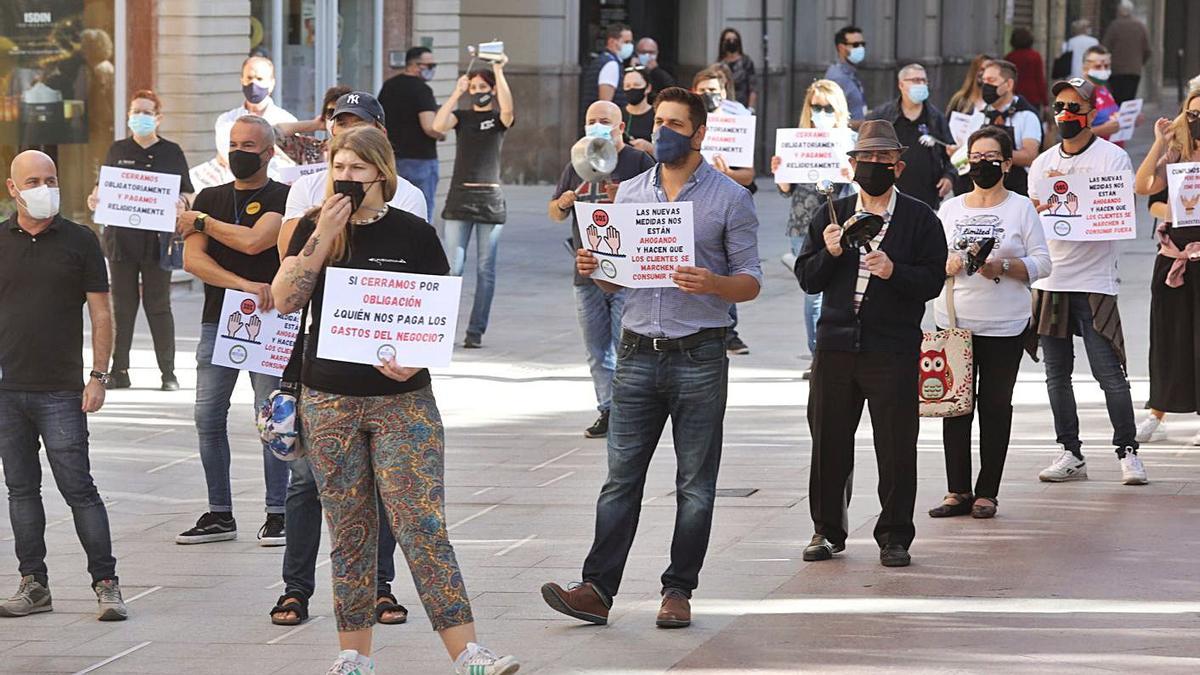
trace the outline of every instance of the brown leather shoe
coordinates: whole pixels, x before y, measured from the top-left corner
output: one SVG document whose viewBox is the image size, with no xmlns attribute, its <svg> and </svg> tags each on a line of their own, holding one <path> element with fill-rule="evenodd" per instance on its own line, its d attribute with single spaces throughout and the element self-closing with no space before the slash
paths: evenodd
<svg viewBox="0 0 1200 675">
<path fill-rule="evenodd" d="M 664 590 L 662 603 L 656 619 L 656 625 L 661 628 L 678 628 L 689 627 L 691 620 L 690 601 L 683 592 L 673 589 Z"/>
<path fill-rule="evenodd" d="M 556 583 L 545 583 L 541 589 L 543 599 L 552 609 L 577 619 L 599 625 L 606 625 L 610 608 L 598 591 L 591 583 L 585 582 L 565 590 Z"/>
</svg>

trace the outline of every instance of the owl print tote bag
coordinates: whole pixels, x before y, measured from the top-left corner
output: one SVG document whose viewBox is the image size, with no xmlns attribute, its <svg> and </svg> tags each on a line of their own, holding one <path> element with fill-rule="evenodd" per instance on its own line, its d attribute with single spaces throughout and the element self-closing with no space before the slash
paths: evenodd
<svg viewBox="0 0 1200 675">
<path fill-rule="evenodd" d="M 920 416 L 935 418 L 957 417 L 972 412 L 974 404 L 974 375 L 972 334 L 969 330 L 958 328 L 953 296 L 954 286 L 954 276 L 946 279 L 946 303 L 949 325 L 945 330 L 924 333 L 919 363 L 919 387 L 918 391 Z"/>
</svg>

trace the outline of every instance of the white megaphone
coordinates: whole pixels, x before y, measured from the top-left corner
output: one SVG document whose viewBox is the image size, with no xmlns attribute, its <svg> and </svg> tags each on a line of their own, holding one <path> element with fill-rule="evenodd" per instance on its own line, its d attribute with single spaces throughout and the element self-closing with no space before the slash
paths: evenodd
<svg viewBox="0 0 1200 675">
<path fill-rule="evenodd" d="M 615 145 L 611 140 L 600 137 L 585 136 L 577 141 L 573 146 L 570 153 L 571 161 L 573 168 L 583 181 L 590 183 L 598 183 L 604 181 L 615 171 L 618 159 Z"/>
</svg>

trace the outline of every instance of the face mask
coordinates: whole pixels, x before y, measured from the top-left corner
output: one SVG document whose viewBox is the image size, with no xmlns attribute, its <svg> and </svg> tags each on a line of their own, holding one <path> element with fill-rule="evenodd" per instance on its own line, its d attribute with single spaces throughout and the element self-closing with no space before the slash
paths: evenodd
<svg viewBox="0 0 1200 675">
<path fill-rule="evenodd" d="M 127 124 L 129 129 L 134 135 L 143 137 L 149 135 L 155 131 L 157 124 L 155 116 L 141 113 L 136 113 L 129 116 Z"/>
<path fill-rule="evenodd" d="M 644 67 L 648 65 L 651 61 L 654 56 L 650 53 L 641 53 L 637 55 L 639 64 Z"/>
<path fill-rule="evenodd" d="M 231 150 L 228 159 L 231 173 L 239 180 L 245 180 L 251 177 L 261 169 L 262 165 L 262 159 L 261 154 L 242 150 Z"/>
<path fill-rule="evenodd" d="M 656 158 L 661 162 L 668 165 L 675 164 L 686 158 L 692 152 L 691 143 L 691 136 L 686 136 L 667 127 L 662 126 L 653 132 L 652 139 L 654 145 Z"/>
<path fill-rule="evenodd" d="M 475 107 L 485 107 L 490 105 L 494 95 L 490 92 L 478 92 L 473 94 L 472 95 L 472 102 Z"/>
<path fill-rule="evenodd" d="M 866 52 L 865 47 L 861 46 L 857 46 L 852 48 L 849 53 L 847 59 L 850 63 L 857 64 L 864 60 Z"/>
<path fill-rule="evenodd" d="M 716 111 L 721 105 L 724 99 L 723 94 L 710 92 L 702 95 L 707 112 L 712 113 Z"/>
<path fill-rule="evenodd" d="M 269 96 L 271 92 L 270 89 L 261 85 L 253 81 L 248 84 L 243 85 L 242 89 L 246 101 L 255 105 L 259 104 Z"/>
<path fill-rule="evenodd" d="M 585 132 L 587 137 L 594 137 L 603 138 L 609 140 L 613 140 L 613 136 L 612 134 L 614 127 L 599 123 L 595 123 L 586 126 Z"/>
<path fill-rule="evenodd" d="M 724 42 L 725 51 L 728 53 L 740 53 L 740 43 L 735 39 L 729 39 Z"/>
<path fill-rule="evenodd" d="M 618 56 L 621 61 L 626 61 L 633 55 L 634 49 L 634 45 L 630 42 L 620 44 Z"/>
<path fill-rule="evenodd" d="M 989 84 L 986 83 L 982 85 L 981 94 L 982 99 L 986 104 L 991 105 L 1000 99 L 1001 95 L 999 94 L 997 85 Z"/>
<path fill-rule="evenodd" d="M 969 176 L 975 185 L 983 189 L 989 189 L 998 183 L 1003 177 L 1002 161 L 981 161 L 979 162 L 974 162 L 970 164 Z"/>
<path fill-rule="evenodd" d="M 1087 71 L 1088 77 L 1094 81 L 1099 82 L 1105 82 L 1111 77 L 1111 70 L 1107 69 L 1095 69 Z"/>
<path fill-rule="evenodd" d="M 1200 139 L 1200 119 L 1195 121 L 1191 121 L 1188 123 L 1189 133 L 1192 140 Z"/>
<path fill-rule="evenodd" d="M 813 127 L 817 129 L 831 129 L 835 127 L 836 123 L 836 113 L 814 112 L 811 115 L 811 122 Z"/>
<path fill-rule="evenodd" d="M 879 162 L 857 161 L 855 171 L 854 180 L 866 193 L 874 197 L 881 196 L 894 186 L 896 178 L 894 170 L 896 165 Z"/>
<path fill-rule="evenodd" d="M 422 67 L 420 70 L 420 74 L 423 80 L 428 81 L 432 81 L 435 76 L 436 67 Z"/>
<path fill-rule="evenodd" d="M 923 103 L 928 97 L 929 93 L 928 86 L 924 84 L 916 84 L 908 88 L 908 97 L 915 103 Z"/>
<path fill-rule="evenodd" d="M 624 90 L 627 102 L 633 105 L 639 105 L 646 97 L 646 88 L 629 89 Z"/>
<path fill-rule="evenodd" d="M 20 191 L 20 196 L 30 217 L 37 219 L 46 219 L 58 215 L 60 203 L 60 192 L 58 187 L 51 187 L 42 185 L 37 187 Z"/>
<path fill-rule="evenodd" d="M 335 194 L 341 194 L 350 197 L 352 205 L 352 213 L 357 211 L 365 198 L 366 188 L 367 183 L 361 181 L 345 180 L 335 180 L 333 184 Z"/>
<path fill-rule="evenodd" d="M 1088 126 L 1086 117 L 1081 115 L 1075 115 L 1070 113 L 1066 113 L 1055 118 L 1060 134 L 1063 139 L 1072 139 L 1079 135 Z"/>
</svg>

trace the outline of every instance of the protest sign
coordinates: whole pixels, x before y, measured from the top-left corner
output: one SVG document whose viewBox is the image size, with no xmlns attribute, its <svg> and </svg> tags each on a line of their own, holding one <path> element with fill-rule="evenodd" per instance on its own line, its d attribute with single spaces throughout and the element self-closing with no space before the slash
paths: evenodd
<svg viewBox="0 0 1200 675">
<path fill-rule="evenodd" d="M 1129 171 L 1101 174 L 1075 174 L 1037 179 L 1036 187 L 1043 206 L 1049 206 L 1039 214 L 1047 239 L 1078 241 L 1095 241 L 1129 239 L 1136 237 L 1136 223 L 1132 185 L 1133 177 Z"/>
<path fill-rule="evenodd" d="M 211 364 L 241 370 L 245 370 L 277 377 L 281 376 L 288 363 L 299 328 L 299 311 L 284 315 L 274 310 L 262 311 L 256 295 L 228 289 L 225 292 Z"/>
<path fill-rule="evenodd" d="M 174 232 L 176 225 L 176 206 L 179 196 L 181 177 L 177 175 L 107 166 L 101 166 L 97 193 L 97 207 L 94 213 L 94 221 L 100 224 L 164 232 Z"/>
<path fill-rule="evenodd" d="M 693 203 L 687 202 L 609 204 L 597 205 L 576 202 L 575 207 L 577 225 L 584 247 L 592 252 L 599 261 L 599 266 L 592 278 L 631 288 L 675 287 L 671 275 L 677 266 L 695 266 L 693 218 Z"/>
<path fill-rule="evenodd" d="M 1195 162 L 1169 164 L 1166 168 L 1168 197 L 1172 216 L 1172 228 L 1200 226 L 1200 211 L 1196 208 L 1200 201 L 1200 163 Z"/>
<path fill-rule="evenodd" d="M 1141 113 L 1143 105 L 1143 99 L 1132 99 L 1122 103 L 1116 115 L 1120 128 L 1107 139 L 1111 142 L 1121 142 L 1131 140 L 1136 126 L 1137 120 Z"/>
<path fill-rule="evenodd" d="M 701 152 L 707 162 L 712 163 L 715 156 L 720 154 L 729 167 L 754 167 L 754 147 L 756 131 L 756 115 L 731 115 L 709 114 L 707 118 L 707 131 L 701 147 Z"/>
<path fill-rule="evenodd" d="M 279 167 L 280 182 L 290 185 L 296 182 L 300 177 L 324 171 L 327 167 L 327 162 L 321 162 L 317 163 Z"/>
<path fill-rule="evenodd" d="M 444 367 L 450 364 L 454 343 L 462 281 L 461 277 L 426 275 L 330 267 L 326 271 L 317 358 L 370 365 L 394 358 L 397 364 L 404 367 Z"/>
<path fill-rule="evenodd" d="M 790 184 L 814 184 L 823 180 L 843 183 L 849 181 L 849 156 L 845 153 L 853 148 L 852 131 L 848 129 L 787 128 L 776 130 L 776 156 L 781 158 L 779 170 L 775 174 L 775 182 Z"/>
<path fill-rule="evenodd" d="M 955 111 L 951 111 L 948 123 L 952 138 L 956 146 L 964 146 L 972 133 L 980 128 L 983 124 L 985 120 L 985 116 L 981 113 L 977 113 L 970 115 Z"/>
</svg>

